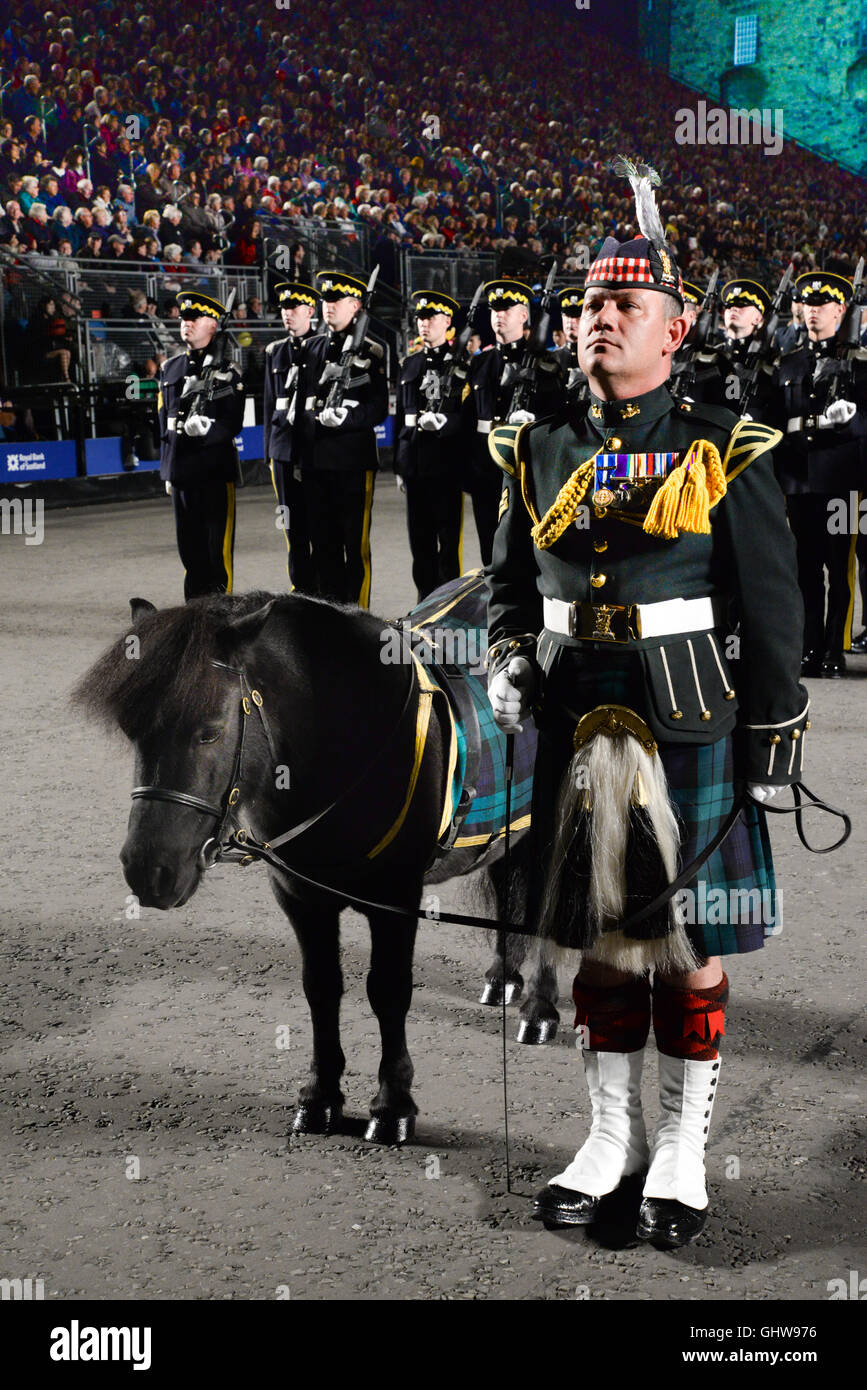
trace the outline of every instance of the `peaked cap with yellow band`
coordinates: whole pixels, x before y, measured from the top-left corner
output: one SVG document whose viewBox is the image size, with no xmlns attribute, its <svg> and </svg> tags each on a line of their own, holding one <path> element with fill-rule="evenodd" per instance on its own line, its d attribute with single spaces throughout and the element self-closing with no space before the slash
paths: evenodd
<svg viewBox="0 0 867 1390">
<path fill-rule="evenodd" d="M 686 303 L 699 308 L 704 301 L 705 291 L 690 282 L 683 280 L 683 298 Z"/>
<path fill-rule="evenodd" d="M 724 308 L 745 306 L 756 308 L 764 316 L 768 311 L 772 303 L 772 298 L 769 292 L 759 283 L 750 279 L 737 278 L 730 281 L 724 286 L 721 292 L 721 303 Z"/>
<path fill-rule="evenodd" d="M 492 309 L 506 309 L 517 304 L 529 308 L 532 301 L 532 289 L 525 283 L 507 278 L 500 278 L 486 283 L 483 288 L 488 307 Z"/>
<path fill-rule="evenodd" d="M 317 292 L 312 286 L 299 282 L 281 282 L 273 286 L 278 305 L 282 308 L 297 305 L 305 305 L 315 308 L 317 304 Z"/>
<path fill-rule="evenodd" d="M 559 292 L 558 298 L 561 316 L 576 317 L 581 315 L 585 292 L 584 286 L 573 286 L 565 288 Z"/>
<path fill-rule="evenodd" d="M 224 306 L 217 300 L 196 290 L 185 290 L 180 292 L 175 296 L 181 318 L 193 319 L 199 317 L 208 317 L 217 320 L 221 319 L 225 310 Z"/>
<path fill-rule="evenodd" d="M 450 296 L 439 291 L 427 290 L 417 290 L 412 293 L 410 297 L 414 312 L 417 317 L 430 317 L 438 313 L 453 317 L 458 311 L 460 307 L 459 303 Z"/>
<path fill-rule="evenodd" d="M 841 275 L 824 271 L 812 271 L 798 277 L 795 284 L 798 299 L 804 304 L 819 304 L 834 302 L 846 305 L 850 302 L 853 292 L 853 282 Z"/>
<path fill-rule="evenodd" d="M 757 458 L 771 449 L 783 438 L 781 432 L 755 421 L 738 421 L 730 436 L 723 456 L 713 442 L 699 437 L 689 446 L 682 461 L 662 481 L 641 524 L 645 534 L 672 541 L 684 533 L 711 534 L 710 512 L 725 496 L 732 481 Z M 491 457 L 506 474 L 519 482 L 523 499 L 534 524 L 530 533 L 537 549 L 549 549 L 575 520 L 579 509 L 594 481 L 598 451 L 575 469 L 544 516 L 540 517 L 534 502 L 522 447 L 528 425 L 494 427 L 487 441 Z M 608 514 L 618 520 L 616 508 Z"/>
<path fill-rule="evenodd" d="M 367 282 L 342 270 L 318 271 L 316 277 L 316 287 L 322 299 L 326 301 L 335 301 L 345 297 L 352 297 L 362 300 L 367 288 Z"/>
</svg>

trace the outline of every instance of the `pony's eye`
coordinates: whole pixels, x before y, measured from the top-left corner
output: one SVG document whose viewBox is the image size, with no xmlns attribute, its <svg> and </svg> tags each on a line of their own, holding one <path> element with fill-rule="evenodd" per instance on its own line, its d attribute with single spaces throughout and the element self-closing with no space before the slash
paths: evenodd
<svg viewBox="0 0 867 1390">
<path fill-rule="evenodd" d="M 223 726 L 208 726 L 202 732 L 198 741 L 204 744 L 213 743 L 219 740 L 223 732 Z"/>
</svg>

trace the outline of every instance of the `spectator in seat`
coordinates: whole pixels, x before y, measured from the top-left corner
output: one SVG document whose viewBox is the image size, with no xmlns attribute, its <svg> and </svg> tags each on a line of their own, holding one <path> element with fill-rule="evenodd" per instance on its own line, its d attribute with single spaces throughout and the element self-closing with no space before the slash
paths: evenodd
<svg viewBox="0 0 867 1390">
<path fill-rule="evenodd" d="M 53 379 L 53 373 L 59 370 L 61 381 L 70 382 L 70 368 L 73 359 L 71 330 L 66 316 L 60 312 L 54 298 L 46 296 L 40 300 L 28 324 L 28 344 L 37 363 L 47 370 L 49 379 Z"/>
</svg>

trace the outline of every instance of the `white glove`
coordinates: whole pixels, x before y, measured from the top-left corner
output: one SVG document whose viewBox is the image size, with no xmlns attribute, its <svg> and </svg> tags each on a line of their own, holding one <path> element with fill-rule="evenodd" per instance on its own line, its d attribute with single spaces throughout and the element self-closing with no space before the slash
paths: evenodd
<svg viewBox="0 0 867 1390">
<path fill-rule="evenodd" d="M 747 789 L 749 796 L 754 800 L 763 803 L 772 800 L 782 788 L 779 786 L 761 784 L 749 783 Z"/>
<path fill-rule="evenodd" d="M 741 417 L 742 420 L 752 422 L 754 417 L 748 412 L 745 412 Z"/>
<path fill-rule="evenodd" d="M 499 670 L 488 684 L 488 695 L 497 725 L 505 732 L 523 732 L 523 726 L 519 721 L 529 715 L 531 698 L 535 681 L 531 664 L 525 657 L 513 657 L 507 668 Z"/>
<path fill-rule="evenodd" d="M 165 482 L 165 487 L 167 495 L 171 496 L 173 491 L 172 484 L 168 481 Z"/>
<path fill-rule="evenodd" d="M 855 416 L 857 407 L 853 402 L 846 400 L 836 400 L 829 405 L 825 413 L 825 418 L 829 425 L 846 425 Z"/>
<path fill-rule="evenodd" d="M 402 476 L 395 474 L 395 479 L 396 485 L 399 490 L 404 493 L 406 492 L 406 485 L 404 480 Z"/>
<path fill-rule="evenodd" d="M 512 412 L 508 418 L 508 423 L 514 425 L 521 425 L 535 422 L 536 417 L 534 413 L 527 411 L 519 410 Z"/>
<path fill-rule="evenodd" d="M 348 415 L 348 409 L 345 405 L 335 408 L 324 408 L 316 418 L 321 425 L 332 428 L 338 428 L 343 424 Z"/>
<path fill-rule="evenodd" d="M 294 397 L 286 413 L 287 421 L 290 425 L 294 423 L 296 411 L 296 398 Z"/>
<path fill-rule="evenodd" d="M 443 428 L 447 418 L 445 414 L 429 411 L 425 411 L 420 414 L 418 418 L 418 424 L 419 428 L 425 431 L 437 431 Z"/>
<path fill-rule="evenodd" d="M 184 424 L 183 428 L 186 435 L 190 437 L 197 438 L 204 437 L 209 431 L 213 423 L 213 420 L 202 415 L 190 415 Z"/>
</svg>

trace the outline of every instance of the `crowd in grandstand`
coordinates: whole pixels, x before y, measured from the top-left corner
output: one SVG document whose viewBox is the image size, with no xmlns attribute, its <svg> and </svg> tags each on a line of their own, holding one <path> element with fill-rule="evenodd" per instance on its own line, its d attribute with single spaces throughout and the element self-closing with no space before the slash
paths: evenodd
<svg viewBox="0 0 867 1390">
<path fill-rule="evenodd" d="M 342 226 L 348 238 L 365 231 L 384 280 L 394 282 L 400 248 L 498 251 L 519 247 L 529 259 L 555 252 L 567 273 L 610 231 L 622 239 L 633 221 L 631 200 L 606 168 L 612 153 L 640 149 L 665 175 L 663 209 L 684 275 L 698 282 L 717 264 L 723 274 L 752 272 L 772 277 L 794 255 L 796 264 L 848 268 L 867 247 L 862 180 L 788 142 L 778 158 L 755 146 L 676 145 L 674 111 L 695 104 L 695 94 L 601 40 L 580 37 L 581 13 L 539 1 L 505 13 L 497 0 L 477 0 L 471 37 L 459 0 L 446 0 L 426 13 L 410 0 L 359 0 L 349 15 L 320 0 L 286 10 L 252 5 L 209 10 L 205 44 L 198 5 L 179 0 L 119 5 L 112 0 L 74 1 L 53 12 L 25 0 L 1 36 L 2 112 L 0 119 L 0 243 L 15 254 L 158 265 L 169 262 L 178 276 L 214 262 L 247 267 L 262 266 L 265 220 L 280 216 L 290 244 L 292 226 L 324 221 Z"/>
</svg>

